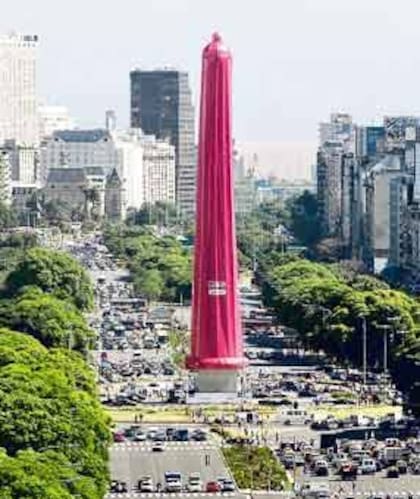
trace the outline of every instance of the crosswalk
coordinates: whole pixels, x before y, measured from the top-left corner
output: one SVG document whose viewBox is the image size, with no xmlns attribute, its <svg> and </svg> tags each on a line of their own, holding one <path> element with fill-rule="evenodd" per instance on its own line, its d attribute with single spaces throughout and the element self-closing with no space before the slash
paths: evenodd
<svg viewBox="0 0 420 499">
<path fill-rule="evenodd" d="M 335 499 L 346 499 L 350 497 L 354 497 L 356 499 L 374 499 L 378 498 L 401 499 L 420 499 L 420 495 L 407 490 L 390 492 L 391 491 L 383 491 L 375 490 L 371 492 L 363 491 L 357 491 L 349 493 L 333 492 L 332 493 L 331 497 Z"/>
<path fill-rule="evenodd" d="M 165 442 L 163 446 L 165 450 L 162 452 L 175 451 L 191 451 L 198 450 L 202 451 L 204 450 L 208 451 L 217 449 L 217 447 L 214 443 L 210 442 Z M 149 442 L 139 442 L 125 441 L 127 442 L 114 443 L 111 448 L 112 451 L 141 451 L 148 452 L 152 451 L 153 447 L 153 443 Z"/>
<path fill-rule="evenodd" d="M 166 493 L 150 493 L 130 492 L 125 493 L 111 493 L 105 496 L 105 499 L 129 499 L 152 498 L 158 498 L 156 497 L 165 498 L 186 498 L 205 497 L 207 498 L 216 496 L 231 497 L 238 496 L 239 494 L 235 492 L 222 492 L 207 494 L 203 492 L 187 492 L 164 494 Z"/>
</svg>

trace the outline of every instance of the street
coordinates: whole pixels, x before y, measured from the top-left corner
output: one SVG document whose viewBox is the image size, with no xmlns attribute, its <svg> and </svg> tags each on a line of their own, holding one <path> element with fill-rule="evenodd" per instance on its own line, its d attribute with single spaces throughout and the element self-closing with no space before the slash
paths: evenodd
<svg viewBox="0 0 420 499">
<path fill-rule="evenodd" d="M 206 405 L 195 406 L 194 413 L 203 413 L 190 426 L 172 425 L 172 430 L 185 428 L 193 435 L 194 427 L 206 431 L 211 422 L 218 424 L 229 434 L 250 440 L 251 445 L 267 445 L 286 467 L 297 491 L 310 484 L 327 488 L 331 497 L 347 498 L 352 496 L 386 498 L 386 494 L 414 494 L 420 490 L 420 481 L 414 470 L 415 463 L 397 478 L 386 478 L 390 466 L 371 474 L 358 474 L 356 481 L 341 480 L 339 468 L 333 466 L 334 454 L 331 462 L 326 460 L 325 449 L 320 448 L 321 427 L 328 430 L 356 427 L 359 423 L 377 425 L 382 419 L 368 414 L 375 414 L 373 405 L 358 406 L 359 399 L 389 402 L 396 400 L 398 394 L 377 375 L 371 375 L 372 382 L 367 391 L 360 381 L 360 374 L 334 367 L 329 371 L 323 368 L 318 358 L 295 349 L 292 338 L 287 337 L 287 349 L 283 345 L 284 331 L 247 319 L 245 333 L 246 351 L 251 363 L 244 375 L 244 397 L 240 404 L 253 404 L 251 421 L 244 410 L 225 414 L 220 404 L 214 415 L 206 415 Z M 178 306 L 171 308 L 163 306 L 139 308 L 126 272 L 118 269 L 103 247 L 96 253 L 94 244 L 86 249 L 72 246 L 72 250 L 90 270 L 97 288 L 98 310 L 92 317 L 92 325 L 98 330 L 98 345 L 93 354 L 99 374 L 101 400 L 112 407 L 133 406 L 139 412 L 150 403 L 155 407 L 176 407 L 185 400 L 188 392 L 195 389 L 193 380 L 189 374 L 173 362 L 176 345 L 181 345 L 181 336 L 168 341 L 167 328 L 187 326 L 191 308 Z M 213 483 L 232 478 L 223 458 L 220 445 L 232 445 L 226 437 L 195 442 L 190 436 L 186 441 L 174 441 L 174 437 L 153 435 L 169 432 L 163 418 L 156 424 L 138 421 L 137 436 L 125 437 L 126 427 L 116 427 L 113 444 L 110 450 L 110 468 L 115 490 L 106 497 L 189 496 L 199 497 Z M 165 492 L 165 474 L 169 471 L 180 475 L 180 489 L 176 492 Z M 233 490 L 211 492 L 236 497 L 247 497 Z M 322 461 L 327 469 L 326 476 L 317 476 L 316 468 Z M 193 491 L 189 490 L 190 477 L 195 475 L 200 485 Z M 258 416 L 266 402 L 271 408 L 267 416 Z M 383 447 L 379 441 L 372 447 L 380 458 Z M 345 459 L 355 463 L 351 450 L 346 450 Z M 394 418 L 401 418 L 400 406 L 393 408 Z M 337 408 L 335 398 L 338 394 L 343 400 Z M 288 497 L 291 493 L 279 493 L 279 497 Z M 356 416 L 361 409 L 367 416 Z M 146 481 L 142 491 L 140 480 Z M 290 466 L 291 453 L 295 464 Z M 187 414 L 193 410 L 186 405 Z M 156 438 L 161 447 L 156 449 Z"/>
</svg>

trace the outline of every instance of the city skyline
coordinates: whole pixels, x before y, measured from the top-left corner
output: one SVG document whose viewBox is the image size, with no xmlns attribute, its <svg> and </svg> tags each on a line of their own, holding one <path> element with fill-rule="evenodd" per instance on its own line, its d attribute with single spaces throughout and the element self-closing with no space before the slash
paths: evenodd
<svg viewBox="0 0 420 499">
<path fill-rule="evenodd" d="M 368 4 L 358 0 L 340 8 L 331 0 L 322 0 L 315 3 L 301 0 L 285 6 L 270 0 L 257 5 L 250 1 L 241 2 L 241 17 L 235 6 L 216 0 L 209 6 L 202 2 L 183 0 L 153 2 L 153 5 L 128 2 L 100 6 L 101 16 L 97 23 L 98 4 L 94 1 L 82 4 L 79 0 L 65 6 L 46 0 L 40 5 L 21 0 L 8 7 L 8 15 L 0 21 L 0 30 L 37 33 L 40 38 L 40 96 L 46 96 L 51 103 L 67 105 L 82 127 L 95 126 L 102 122 L 105 108 L 115 108 L 121 124 L 128 125 L 129 107 L 129 70 L 136 66 L 148 68 L 170 65 L 190 72 L 195 105 L 197 104 L 199 67 L 199 48 L 210 32 L 218 28 L 235 54 L 234 81 L 235 136 L 239 142 L 277 143 L 280 150 L 285 142 L 294 143 L 298 151 L 317 141 L 317 121 L 328 119 L 330 112 L 343 111 L 351 113 L 358 122 L 372 122 L 384 114 L 420 113 L 420 105 L 417 101 L 416 47 L 419 35 L 414 24 L 418 8 L 413 0 L 402 1 L 407 8 L 391 9 L 391 2 L 373 0 Z M 282 159 L 274 158 L 266 170 L 279 167 Z M 385 49 L 380 49 L 377 40 L 392 40 Z M 404 92 L 399 91 L 403 80 Z"/>
</svg>

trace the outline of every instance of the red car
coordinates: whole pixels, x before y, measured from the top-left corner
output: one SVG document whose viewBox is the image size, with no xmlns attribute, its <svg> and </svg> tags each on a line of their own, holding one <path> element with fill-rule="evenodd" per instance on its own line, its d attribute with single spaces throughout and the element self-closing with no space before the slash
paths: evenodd
<svg viewBox="0 0 420 499">
<path fill-rule="evenodd" d="M 211 481 L 207 483 L 206 488 L 206 492 L 213 493 L 220 492 L 221 490 L 221 484 L 215 481 Z"/>
<path fill-rule="evenodd" d="M 123 433 L 119 432 L 115 432 L 113 435 L 114 442 L 118 443 L 123 442 L 125 441 L 125 437 Z"/>
</svg>

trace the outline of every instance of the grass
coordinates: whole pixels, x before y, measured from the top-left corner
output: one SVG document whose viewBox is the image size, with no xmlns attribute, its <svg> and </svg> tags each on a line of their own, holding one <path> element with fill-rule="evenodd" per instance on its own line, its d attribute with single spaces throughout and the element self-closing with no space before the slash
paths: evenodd
<svg viewBox="0 0 420 499">
<path fill-rule="evenodd" d="M 130 421 L 134 422 L 136 415 L 142 415 L 142 422 L 149 423 L 187 423 L 191 422 L 191 418 L 190 411 L 184 407 L 177 408 L 168 406 L 159 408 L 151 408 L 146 406 L 142 406 L 137 409 L 129 408 L 106 408 L 107 413 L 109 414 L 113 422 L 117 423 Z"/>
<path fill-rule="evenodd" d="M 105 409 L 111 417 L 114 422 L 134 421 L 135 415 L 142 414 L 144 422 L 151 423 L 188 423 L 192 421 L 192 409 L 196 410 L 199 406 L 191 408 L 186 406 L 172 405 L 158 406 L 152 405 L 142 404 L 135 408 L 130 406 L 114 408 L 105 407 Z M 238 406 L 232 405 L 220 405 L 201 406 L 203 413 L 208 417 L 215 417 L 223 415 L 228 416 L 234 416 L 238 411 Z M 246 405 L 243 410 L 256 412 L 267 420 L 276 412 L 275 409 L 266 406 L 262 407 Z"/>
<path fill-rule="evenodd" d="M 235 445 L 223 448 L 223 454 L 237 484 L 240 489 L 263 490 L 286 490 L 290 488 L 290 484 L 285 469 L 279 462 L 268 447 L 260 447 Z"/>
<path fill-rule="evenodd" d="M 348 405 L 350 406 L 332 407 L 313 407 L 308 409 L 308 413 L 313 414 L 316 419 L 322 419 L 329 415 L 330 415 L 338 419 L 342 419 L 347 417 L 351 414 L 357 414 L 361 416 L 375 417 L 378 418 L 390 413 L 395 413 L 400 415 L 402 411 L 401 407 L 388 405 L 373 405 L 369 406 L 361 405 Z"/>
</svg>

